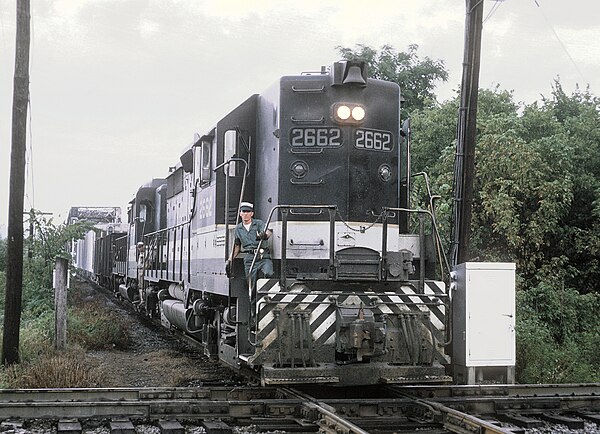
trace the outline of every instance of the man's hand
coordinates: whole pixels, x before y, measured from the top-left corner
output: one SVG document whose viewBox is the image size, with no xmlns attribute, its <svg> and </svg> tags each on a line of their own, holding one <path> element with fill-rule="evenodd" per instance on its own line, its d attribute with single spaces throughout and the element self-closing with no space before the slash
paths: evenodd
<svg viewBox="0 0 600 434">
<path fill-rule="evenodd" d="M 225 268 L 225 272 L 227 277 L 231 277 L 231 260 L 228 259 L 226 262 Z"/>
<path fill-rule="evenodd" d="M 265 232 L 257 232 L 257 235 L 256 240 L 267 240 L 269 237 L 269 235 Z"/>
</svg>

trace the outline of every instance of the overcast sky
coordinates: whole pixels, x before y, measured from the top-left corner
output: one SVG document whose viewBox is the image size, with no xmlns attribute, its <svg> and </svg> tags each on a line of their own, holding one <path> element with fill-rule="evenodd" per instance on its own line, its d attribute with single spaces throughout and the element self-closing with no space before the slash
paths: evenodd
<svg viewBox="0 0 600 434">
<path fill-rule="evenodd" d="M 461 0 L 379 0 L 375 2 L 314 0 L 210 1 L 194 0 L 32 0 L 32 35 L 30 65 L 30 116 L 25 207 L 54 213 L 55 222 L 63 222 L 71 206 L 120 206 L 125 214 L 126 205 L 140 185 L 155 177 L 165 177 L 169 166 L 175 165 L 183 148 L 192 143 L 194 133 L 207 133 L 213 123 L 254 93 L 260 93 L 280 76 L 315 70 L 340 58 L 335 46 L 353 47 L 360 43 L 379 48 L 386 43 L 404 52 L 410 44 L 419 44 L 418 56 L 443 60 L 450 74 L 449 82 L 437 88 L 440 102 L 452 97 L 461 79 L 464 42 L 465 2 Z M 588 84 L 595 95 L 600 95 L 600 2 L 596 0 L 505 0 L 501 2 L 485 0 L 480 86 L 514 90 L 516 101 L 532 102 L 550 94 L 553 80 L 558 77 L 569 94 L 577 83 L 583 88 Z M 0 0 L 0 233 L 6 234 L 10 157 L 16 9 L 16 0 Z"/>
</svg>

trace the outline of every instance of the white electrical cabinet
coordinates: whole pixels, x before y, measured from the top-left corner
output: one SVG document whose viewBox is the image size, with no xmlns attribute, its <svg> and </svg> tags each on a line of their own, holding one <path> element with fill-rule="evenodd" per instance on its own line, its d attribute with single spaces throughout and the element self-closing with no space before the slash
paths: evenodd
<svg viewBox="0 0 600 434">
<path fill-rule="evenodd" d="M 515 361 L 515 263 L 484 263 L 466 262 L 455 267 L 453 279 L 454 290 L 452 294 L 453 342 L 453 363 L 460 368 L 493 367 L 508 367 L 514 369 Z M 470 372 L 467 377 L 474 377 Z"/>
</svg>

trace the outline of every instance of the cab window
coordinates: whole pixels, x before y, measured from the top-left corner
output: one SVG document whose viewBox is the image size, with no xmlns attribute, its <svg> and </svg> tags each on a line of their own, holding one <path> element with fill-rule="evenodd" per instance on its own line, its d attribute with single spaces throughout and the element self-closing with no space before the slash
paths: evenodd
<svg viewBox="0 0 600 434">
<path fill-rule="evenodd" d="M 211 143 L 209 142 L 203 141 L 201 145 L 201 156 L 200 161 L 201 159 L 200 177 L 201 185 L 206 185 L 210 183 L 211 171 Z"/>
<path fill-rule="evenodd" d="M 237 154 L 237 132 L 234 130 L 227 130 L 224 135 L 224 162 L 226 162 Z M 237 162 L 231 162 L 229 165 L 224 167 L 224 171 L 228 170 L 229 176 L 237 176 Z"/>
</svg>

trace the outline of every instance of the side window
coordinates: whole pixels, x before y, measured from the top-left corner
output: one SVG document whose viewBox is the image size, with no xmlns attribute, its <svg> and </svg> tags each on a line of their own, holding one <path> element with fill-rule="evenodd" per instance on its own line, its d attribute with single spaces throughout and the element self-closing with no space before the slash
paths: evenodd
<svg viewBox="0 0 600 434">
<path fill-rule="evenodd" d="M 210 142 L 202 141 L 201 148 L 201 159 L 200 177 L 201 185 L 206 185 L 210 183 L 211 173 L 211 149 L 212 143 Z"/>
<path fill-rule="evenodd" d="M 145 201 L 140 204 L 139 211 L 139 216 L 140 222 L 145 222 L 149 224 L 153 222 L 153 208 L 152 206 L 149 202 Z"/>
<path fill-rule="evenodd" d="M 142 203 L 139 208 L 139 219 L 142 223 L 143 222 L 147 221 L 147 209 L 146 204 Z"/>
<path fill-rule="evenodd" d="M 234 130 L 227 130 L 224 135 L 224 159 L 225 163 L 237 153 L 237 132 Z M 229 176 L 236 176 L 237 172 L 237 162 L 233 162 L 229 164 Z M 223 170 L 227 170 L 227 166 L 225 166 Z"/>
</svg>

